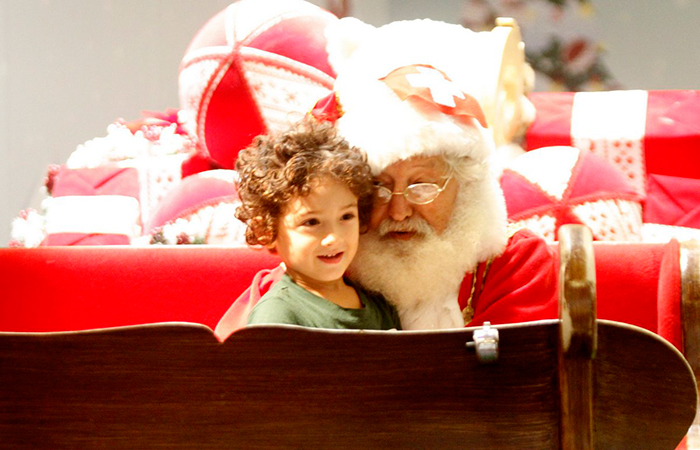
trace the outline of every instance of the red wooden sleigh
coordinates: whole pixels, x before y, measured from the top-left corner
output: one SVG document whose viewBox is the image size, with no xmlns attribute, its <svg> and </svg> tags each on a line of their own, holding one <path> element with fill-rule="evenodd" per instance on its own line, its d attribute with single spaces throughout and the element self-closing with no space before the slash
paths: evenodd
<svg viewBox="0 0 700 450">
<path fill-rule="evenodd" d="M 0 332 L 0 447 L 8 448 L 378 448 L 565 449 L 674 449 L 696 416 L 697 389 L 691 366 L 678 350 L 654 333 L 635 326 L 594 318 L 596 286 L 592 248 L 584 228 L 570 226 L 560 240 L 561 319 L 490 327 L 498 333 L 497 340 L 480 328 L 422 332 L 385 332 L 314 330 L 288 326 L 247 328 L 220 343 L 205 324 L 164 323 L 72 332 Z M 697 332 L 683 342 L 690 361 L 696 365 Z M 698 298 L 698 276 L 684 288 L 684 299 Z M 697 316 L 696 304 L 689 304 L 683 320 Z M 700 267 L 698 259 L 685 261 L 685 267 Z"/>
</svg>

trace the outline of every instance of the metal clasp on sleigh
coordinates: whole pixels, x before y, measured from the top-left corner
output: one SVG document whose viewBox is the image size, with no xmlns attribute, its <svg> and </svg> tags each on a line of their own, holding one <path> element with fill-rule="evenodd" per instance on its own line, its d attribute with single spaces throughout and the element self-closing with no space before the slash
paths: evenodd
<svg viewBox="0 0 700 450">
<path fill-rule="evenodd" d="M 488 322 L 484 322 L 483 326 L 473 332 L 473 340 L 466 343 L 467 348 L 474 348 L 476 351 L 476 355 L 480 363 L 485 364 L 490 364 L 494 363 L 498 360 L 499 352 L 499 333 L 497 329 L 491 328 L 491 324 Z"/>
</svg>

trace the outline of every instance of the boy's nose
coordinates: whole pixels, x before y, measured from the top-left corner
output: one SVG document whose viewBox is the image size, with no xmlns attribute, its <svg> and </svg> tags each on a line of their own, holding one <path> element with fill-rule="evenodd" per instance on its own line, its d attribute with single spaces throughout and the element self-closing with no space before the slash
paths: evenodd
<svg viewBox="0 0 700 450">
<path fill-rule="evenodd" d="M 336 243 L 338 239 L 337 235 L 335 231 L 330 231 L 325 235 L 321 242 L 323 246 L 330 246 Z"/>
</svg>

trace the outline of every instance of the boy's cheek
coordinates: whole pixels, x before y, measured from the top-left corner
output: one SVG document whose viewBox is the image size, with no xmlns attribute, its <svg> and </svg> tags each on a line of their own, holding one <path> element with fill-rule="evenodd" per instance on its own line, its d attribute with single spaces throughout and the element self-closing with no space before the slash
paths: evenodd
<svg viewBox="0 0 700 450">
<path fill-rule="evenodd" d="M 315 233 L 309 232 L 292 230 L 288 232 L 286 245 L 290 247 L 294 247 L 299 248 L 310 244 L 318 240 L 318 237 L 313 234 Z"/>
</svg>

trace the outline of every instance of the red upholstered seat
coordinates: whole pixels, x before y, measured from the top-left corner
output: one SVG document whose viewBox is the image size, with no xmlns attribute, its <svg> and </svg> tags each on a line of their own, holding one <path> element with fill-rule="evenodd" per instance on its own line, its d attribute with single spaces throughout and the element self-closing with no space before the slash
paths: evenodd
<svg viewBox="0 0 700 450">
<path fill-rule="evenodd" d="M 67 331 L 172 321 L 184 321 L 204 324 L 213 329 L 234 300 L 249 286 L 254 274 L 261 269 L 275 267 L 279 262 L 278 257 L 264 250 L 210 246 L 155 246 L 140 248 L 125 246 L 106 246 L 102 247 L 45 247 L 32 249 L 0 248 L 0 273 L 4 274 L 0 289 L 0 331 Z M 617 243 L 594 242 L 598 297 L 598 317 L 633 324 L 660 334 L 680 348 L 680 272 L 678 268 L 679 251 L 677 242 L 667 244 Z"/>
<path fill-rule="evenodd" d="M 265 250 L 208 246 L 155 246 L 140 248 L 126 246 L 82 247 L 45 247 L 32 249 L 10 248 L 0 249 L 0 272 L 3 280 L 0 286 L 0 331 L 30 331 L 34 332 L 79 330 L 172 321 L 184 321 L 204 324 L 213 329 L 220 318 L 233 301 L 249 284 L 258 269 L 275 267 L 280 260 Z"/>
<path fill-rule="evenodd" d="M 656 333 L 668 340 L 682 352 L 680 304 L 680 295 L 681 283 L 679 261 L 679 247 L 676 240 L 666 244 L 620 243 L 594 242 L 594 250 L 596 262 L 597 294 L 597 318 L 617 321 L 638 326 Z"/>
</svg>

